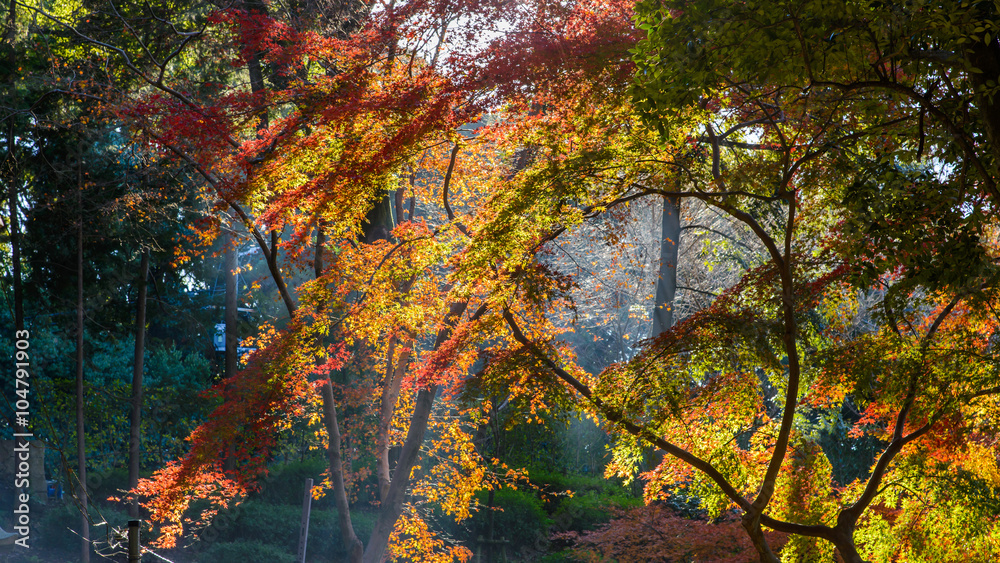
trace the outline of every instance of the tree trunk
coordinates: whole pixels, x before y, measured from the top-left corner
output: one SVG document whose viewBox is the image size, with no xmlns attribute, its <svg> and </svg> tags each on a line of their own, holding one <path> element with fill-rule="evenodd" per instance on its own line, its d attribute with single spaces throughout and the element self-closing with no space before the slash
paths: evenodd
<svg viewBox="0 0 1000 563">
<path fill-rule="evenodd" d="M 86 463 L 86 445 L 84 407 L 84 349 L 84 295 L 83 272 L 83 221 L 82 198 L 83 183 L 82 178 L 82 148 L 78 153 L 78 179 L 77 202 L 79 215 L 77 225 L 77 323 L 76 346 L 76 417 L 78 476 L 79 485 L 78 492 L 81 514 L 81 562 L 86 563 L 90 562 L 90 543 Z"/>
<path fill-rule="evenodd" d="M 226 274 L 225 319 L 225 379 L 236 376 L 238 365 L 238 353 L 239 339 L 237 327 L 238 321 L 238 246 L 235 231 L 235 219 L 230 226 L 229 234 L 226 240 L 225 268 Z M 247 63 L 247 67 L 252 93 L 257 94 L 265 90 L 260 52 L 254 52 Z M 259 0 L 246 0 L 243 5 L 249 13 L 267 16 L 266 6 Z M 259 138 L 268 125 L 268 115 L 265 108 L 258 116 L 257 130 Z M 231 465 L 232 455 L 227 460 L 227 469 L 232 469 Z"/>
<path fill-rule="evenodd" d="M 344 477 L 344 465 L 341 453 L 342 449 L 342 441 L 331 382 L 327 380 L 321 387 L 321 393 L 324 425 L 328 435 L 327 455 L 329 471 L 333 488 L 333 494 L 338 516 L 338 526 L 342 542 L 347 548 L 347 562 L 358 563 L 362 560 L 363 544 L 354 532 Z M 315 278 L 320 279 L 324 269 L 324 255 L 326 238 L 321 220 L 316 220 L 316 241 L 313 265 Z M 294 318 L 294 309 L 289 309 L 289 314 Z"/>
<path fill-rule="evenodd" d="M 388 498 L 391 481 L 389 462 L 389 428 L 394 407 L 400 392 L 401 381 L 410 357 L 411 340 L 407 340 L 406 349 L 400 355 L 399 361 L 394 365 L 393 358 L 398 340 L 393 338 L 388 348 L 385 380 L 383 380 L 379 419 L 376 440 L 376 471 L 380 501 L 384 504 Z M 363 242 L 370 244 L 380 240 L 388 240 L 392 230 L 397 223 L 399 204 L 402 197 L 402 188 L 394 192 L 384 191 L 375 199 L 364 220 L 361 238 Z M 405 284 L 403 293 L 408 290 L 409 284 Z"/>
<path fill-rule="evenodd" d="M 129 462 L 129 487 L 132 491 L 137 487 L 141 454 L 141 420 L 143 393 L 144 344 L 146 318 L 147 280 L 149 264 L 149 250 L 145 248 L 142 254 L 138 279 L 138 295 L 136 303 L 135 338 L 135 346 L 132 385 L 132 393 Z M 133 497 L 130 502 L 129 511 L 132 518 L 137 520 L 139 511 L 138 499 Z"/>
<path fill-rule="evenodd" d="M 857 550 L 853 539 L 854 525 L 844 521 L 840 521 L 834 529 L 834 534 L 831 540 L 844 563 L 869 563 L 863 559 Z"/>
<path fill-rule="evenodd" d="M 397 225 L 402 222 L 406 187 L 402 186 L 396 189 L 394 196 L 393 209 Z M 412 220 L 412 214 L 410 218 Z"/>
<path fill-rule="evenodd" d="M 388 495 L 391 479 L 391 471 L 389 457 L 389 430 L 393 411 L 401 391 L 401 383 L 411 356 L 414 341 L 410 338 L 406 342 L 394 366 L 392 363 L 397 339 L 394 338 L 390 343 L 388 351 L 387 373 L 383 382 L 380 415 L 377 432 L 376 445 L 377 475 L 380 501 L 385 502 Z"/>
<path fill-rule="evenodd" d="M 773 496 L 781 465 L 787 453 L 797 405 L 801 368 L 796 341 L 798 330 L 795 315 L 794 270 L 792 266 L 791 237 L 795 223 L 796 199 L 794 194 L 788 201 L 788 213 L 785 225 L 786 232 L 784 258 L 772 241 L 771 245 L 772 259 L 779 268 L 781 283 L 782 315 L 783 333 L 782 338 L 787 358 L 787 381 L 784 404 L 780 424 L 773 451 L 759 489 L 752 505 L 755 512 L 751 515 L 759 533 L 761 516 Z M 760 546 L 754 531 L 747 527 L 763 563 L 769 557 L 777 562 L 770 550 L 762 533 L 759 534 Z"/>
<path fill-rule="evenodd" d="M 225 260 L 224 264 L 225 286 L 224 318 L 225 328 L 225 366 L 224 377 L 228 379 L 236 375 L 238 363 L 238 351 L 239 339 L 237 327 L 238 317 L 237 274 L 238 251 L 236 238 L 233 231 L 234 225 L 230 225 L 225 238 Z"/>
<path fill-rule="evenodd" d="M 328 380 L 322 387 L 324 419 L 329 441 L 327 452 L 331 478 L 334 491 L 334 498 L 338 514 L 338 522 L 342 540 L 347 549 L 347 562 L 352 563 L 361 563 L 363 553 L 363 545 L 357 537 L 353 528 L 344 480 L 343 462 L 341 456 L 341 438 L 331 384 Z"/>
<path fill-rule="evenodd" d="M 424 439 L 437 389 L 437 385 L 431 385 L 418 391 L 408 431 L 387 494 L 381 505 L 379 515 L 364 554 L 363 563 L 380 563 L 387 547 L 388 541 L 396 522 L 400 516 L 413 469 L 419 457 L 419 452 Z M 437 335 L 433 349 L 437 350 L 451 336 L 452 328 L 467 307 L 467 302 L 451 303 L 446 319 L 446 325 Z"/>
<path fill-rule="evenodd" d="M 486 551 L 487 555 L 486 559 L 488 563 L 493 563 L 495 559 L 495 513 L 494 508 L 495 504 L 495 491 L 492 487 L 488 492 L 487 507 L 487 532 L 486 543 L 487 547 Z"/>
<path fill-rule="evenodd" d="M 9 163 L 10 174 L 7 179 L 8 185 L 9 231 L 12 256 L 13 294 L 15 334 L 24 330 L 23 296 L 21 280 L 20 241 L 20 234 L 18 204 L 18 190 L 20 183 L 20 168 L 16 158 L 15 125 L 14 115 L 8 115 L 7 156 Z M 10 47 L 9 58 L 9 68 L 13 69 L 17 68 L 17 51 L 14 44 L 16 37 L 16 0 L 10 0 L 9 9 L 5 33 L 5 38 Z"/>
<path fill-rule="evenodd" d="M 8 138 L 8 152 L 7 156 L 11 173 L 8 178 L 9 233 L 12 257 L 13 294 L 14 316 L 15 331 L 19 332 L 24 330 L 23 296 L 20 251 L 20 235 L 18 202 L 19 168 L 15 155 L 16 145 L 14 138 L 15 133 L 13 117 L 9 117 Z"/>
<path fill-rule="evenodd" d="M 251 92 L 257 94 L 264 91 L 265 87 L 263 75 L 262 58 L 263 53 L 259 51 L 252 54 L 248 61 L 247 68 L 250 80 Z M 249 13 L 264 16 L 268 16 L 267 7 L 263 0 L 246 0 L 243 5 Z M 258 138 L 261 138 L 261 133 L 269 127 L 269 121 L 266 105 L 258 115 L 258 122 L 257 126 Z"/>
<path fill-rule="evenodd" d="M 387 547 L 388 541 L 397 520 L 402 511 L 402 507 L 410 481 L 411 473 L 419 457 L 419 452 L 428 424 L 433 402 L 437 391 L 437 385 L 418 391 L 417 397 L 408 432 L 385 499 L 381 504 L 378 518 L 369 540 L 363 559 L 363 563 L 380 563 Z"/>
<path fill-rule="evenodd" d="M 676 196 L 663 196 L 663 205 L 660 256 L 652 327 L 650 337 L 655 338 L 672 326 L 674 321 L 674 302 L 677 283 L 676 279 L 680 231 L 680 198 Z"/>
<path fill-rule="evenodd" d="M 395 223 L 393 212 L 392 202 L 395 196 L 395 192 L 383 190 L 375 199 L 371 208 L 366 215 L 365 221 L 362 227 L 363 235 L 363 241 L 370 244 L 380 240 L 388 240 Z"/>
<path fill-rule="evenodd" d="M 238 350 L 239 340 L 237 326 L 238 316 L 237 275 L 238 250 L 232 224 L 224 237 L 225 245 L 224 273 L 225 279 L 224 316 L 225 331 L 224 372 L 224 380 L 227 381 L 236 376 L 238 365 Z M 230 444 L 223 465 L 224 471 L 231 472 L 236 470 L 236 464 L 235 444 Z"/>
<path fill-rule="evenodd" d="M 749 536 L 753 545 L 758 552 L 760 563 L 780 563 L 779 558 L 773 553 L 768 544 L 762 530 L 760 522 L 760 515 L 747 512 L 742 518 L 742 524 Z"/>
</svg>

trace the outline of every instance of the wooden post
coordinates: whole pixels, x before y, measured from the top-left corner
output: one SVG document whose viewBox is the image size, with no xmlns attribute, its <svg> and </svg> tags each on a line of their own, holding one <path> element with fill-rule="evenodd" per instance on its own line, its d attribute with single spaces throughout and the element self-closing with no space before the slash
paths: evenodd
<svg viewBox="0 0 1000 563">
<path fill-rule="evenodd" d="M 298 555 L 296 559 L 297 563 L 305 563 L 310 514 L 311 508 L 311 492 L 313 485 L 313 479 L 307 478 L 305 482 L 305 493 L 303 503 L 299 542 Z"/>
<path fill-rule="evenodd" d="M 129 553 L 128 558 L 129 563 L 140 563 L 141 559 L 140 540 L 140 520 L 128 520 L 128 549 Z"/>
</svg>

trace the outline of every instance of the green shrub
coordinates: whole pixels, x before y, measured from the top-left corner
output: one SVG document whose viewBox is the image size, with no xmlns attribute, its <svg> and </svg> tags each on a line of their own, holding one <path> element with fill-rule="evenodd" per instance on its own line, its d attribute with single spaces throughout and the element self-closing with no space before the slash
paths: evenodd
<svg viewBox="0 0 1000 563">
<path fill-rule="evenodd" d="M 577 563 L 580 561 L 574 555 L 573 550 L 565 549 L 558 552 L 548 553 L 535 560 L 538 563 Z"/>
<path fill-rule="evenodd" d="M 472 517 L 469 528 L 473 537 L 466 538 L 466 544 L 476 546 L 479 537 L 488 537 L 489 516 L 492 511 L 494 525 L 493 534 L 496 539 L 505 538 L 508 542 L 508 553 L 517 552 L 526 548 L 531 549 L 540 541 L 544 543 L 547 539 L 550 521 L 542 507 L 542 503 L 532 492 L 503 488 L 494 492 L 494 510 L 487 507 L 488 491 L 481 491 L 475 496 L 481 507 Z"/>
<path fill-rule="evenodd" d="M 338 519 L 338 514 L 336 510 L 315 510 L 311 512 L 307 549 L 307 559 L 319 561 L 338 561 L 343 559 L 346 553 L 340 534 Z M 376 514 L 355 509 L 351 511 L 352 524 L 358 538 L 367 541 L 375 524 Z M 300 522 L 301 515 L 298 516 L 297 527 Z"/>
<path fill-rule="evenodd" d="M 217 517 L 211 527 L 201 534 L 200 553 L 206 554 L 215 549 L 215 544 L 246 543 L 258 542 L 285 553 L 297 554 L 301 520 L 301 506 L 296 506 L 266 503 L 259 500 L 250 500 Z M 309 560 L 326 560 L 342 558 L 345 552 L 340 536 L 337 511 L 333 510 L 311 510 L 307 547 L 307 555 Z M 358 537 L 367 539 L 374 527 L 375 517 L 374 513 L 357 510 L 351 510 L 352 523 Z M 241 563 L 252 563 L 257 560 L 248 560 Z"/>
<path fill-rule="evenodd" d="M 37 545 L 44 548 L 62 550 L 79 549 L 80 512 L 73 506 L 69 504 L 64 506 L 55 506 L 47 509 L 38 517 L 37 524 L 33 524 L 32 534 L 37 534 Z"/>
<path fill-rule="evenodd" d="M 601 497 L 592 491 L 581 494 L 577 494 L 572 497 L 562 499 L 552 517 L 559 531 L 583 531 L 590 530 L 600 524 L 608 522 L 611 518 L 615 505 L 610 497 Z"/>
<path fill-rule="evenodd" d="M 279 563 L 295 563 L 295 557 L 293 553 L 285 551 L 278 547 L 255 540 L 247 541 L 242 540 L 234 542 L 221 542 L 215 543 L 205 550 L 201 552 L 197 558 L 197 562 L 214 563 L 254 563 L 258 562 Z"/>
<path fill-rule="evenodd" d="M 202 534 L 202 538 L 213 543 L 240 542 L 256 541 L 288 551 L 297 549 L 298 533 L 301 514 L 301 510 L 293 506 L 272 504 L 251 500 L 241 504 L 231 511 L 215 518 L 212 527 L 218 534 Z"/>
<path fill-rule="evenodd" d="M 264 479 L 259 492 L 254 494 L 252 498 L 272 504 L 292 505 L 301 507 L 304 495 L 305 480 L 311 477 L 316 485 L 322 481 L 322 474 L 327 468 L 327 462 L 321 458 L 317 458 L 280 465 L 274 465 L 269 468 L 269 473 Z M 313 500 L 313 509 L 333 508 L 332 494 L 328 494 L 322 498 Z"/>
<path fill-rule="evenodd" d="M 541 491 L 543 500 L 547 503 L 546 509 L 551 513 L 555 510 L 561 500 L 567 498 L 564 493 L 571 490 L 576 495 L 592 493 L 602 496 L 624 499 L 629 498 L 638 498 L 617 480 L 609 480 L 599 476 L 593 476 L 574 474 L 565 474 L 537 468 L 529 468 L 529 482 Z"/>
</svg>

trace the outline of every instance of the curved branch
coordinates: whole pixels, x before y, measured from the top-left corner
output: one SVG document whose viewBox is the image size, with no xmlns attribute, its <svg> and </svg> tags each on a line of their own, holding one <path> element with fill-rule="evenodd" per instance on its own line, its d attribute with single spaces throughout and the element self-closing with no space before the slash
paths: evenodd
<svg viewBox="0 0 1000 563">
<path fill-rule="evenodd" d="M 838 526 L 848 526 L 853 527 L 860 517 L 861 513 L 865 510 L 875 497 L 885 473 L 891 461 L 902 449 L 908 443 L 927 433 L 932 426 L 933 422 L 928 422 L 915 431 L 905 436 L 901 436 L 901 432 L 896 432 L 899 436 L 894 439 L 879 458 L 864 491 L 857 501 L 850 506 L 842 510 L 838 520 Z"/>
<path fill-rule="evenodd" d="M 716 234 L 725 239 L 727 239 L 752 252 L 756 252 L 757 251 L 736 237 L 706 226 L 694 224 L 690 225 L 682 226 L 681 230 L 696 229 Z"/>
<path fill-rule="evenodd" d="M 443 194 L 442 192 L 443 205 L 448 217 L 464 235 L 469 236 L 467 228 L 461 222 L 455 222 L 455 216 L 449 204 L 449 191 L 454 169 L 455 168 L 460 147 L 459 143 L 455 143 L 451 152 L 449 165 L 446 172 L 443 183 Z"/>
<path fill-rule="evenodd" d="M 189 155 L 172 144 L 165 144 L 164 146 L 197 170 L 200 175 L 211 185 L 221 199 L 227 203 L 239 217 L 244 226 L 251 234 L 264 255 L 267 265 L 288 313 L 293 318 L 297 307 L 289 292 L 277 263 L 276 252 L 272 253 L 268 242 L 247 214 L 237 202 L 226 194 L 219 179 L 211 172 L 206 169 Z"/>
<path fill-rule="evenodd" d="M 725 476 L 708 462 L 680 447 L 656 435 L 651 431 L 632 422 L 616 409 L 608 405 L 599 397 L 595 396 L 588 386 L 561 368 L 524 335 L 513 316 L 508 309 L 504 309 L 502 314 L 516 341 L 527 349 L 559 378 L 571 386 L 599 410 L 608 420 L 621 426 L 630 434 L 643 439 L 659 448 L 668 454 L 674 456 L 702 472 L 716 483 L 729 498 L 744 510 L 751 510 L 751 503 L 727 480 Z"/>
<path fill-rule="evenodd" d="M 698 289 L 680 285 L 678 284 L 677 289 L 689 291 L 702 294 L 711 297 L 716 298 L 720 295 L 709 291 L 700 290 Z"/>
<path fill-rule="evenodd" d="M 831 539 L 834 534 L 833 528 L 823 525 L 808 525 L 788 522 L 776 519 L 766 515 L 762 515 L 760 520 L 762 524 L 774 530 L 781 532 L 806 536 L 811 537 L 817 537 Z"/>
<path fill-rule="evenodd" d="M 601 205 L 593 205 L 585 207 L 581 210 L 583 218 L 588 219 L 596 217 L 608 209 L 649 195 L 657 195 L 658 192 L 648 190 L 643 187 L 643 191 L 614 199 Z M 548 233 L 541 236 L 537 243 L 530 248 L 529 252 L 533 253 L 543 245 L 555 239 L 567 230 L 566 226 L 561 225 L 554 228 Z"/>
<path fill-rule="evenodd" d="M 450 221 L 454 221 L 455 217 L 448 200 L 449 196 L 449 189 L 457 159 L 457 156 L 460 149 L 460 145 L 455 143 L 450 156 L 450 160 L 443 182 L 443 192 L 442 197 L 445 210 Z"/>
</svg>

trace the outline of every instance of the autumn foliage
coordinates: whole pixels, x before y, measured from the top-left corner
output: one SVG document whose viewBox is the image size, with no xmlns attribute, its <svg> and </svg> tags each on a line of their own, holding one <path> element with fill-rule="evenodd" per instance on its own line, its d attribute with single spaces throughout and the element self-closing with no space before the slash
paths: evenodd
<svg viewBox="0 0 1000 563">
<path fill-rule="evenodd" d="M 627 561 L 669 562 L 678 561 L 703 561 L 707 563 L 740 563 L 753 560 L 756 554 L 738 520 L 730 514 L 716 521 L 699 520 L 677 515 L 673 510 L 660 504 L 652 504 L 622 513 L 607 524 L 594 531 L 581 533 L 569 532 L 559 534 L 555 539 L 572 542 L 573 557 L 582 562 Z M 781 533 L 771 533 L 770 540 L 778 549 L 785 540 Z"/>
<path fill-rule="evenodd" d="M 473 553 L 435 531 L 428 506 L 461 522 L 478 509 L 475 492 L 523 480 L 525 472 L 483 453 L 479 433 L 499 407 L 538 422 L 546 412 L 578 410 L 599 421 L 611 439 L 607 478 L 642 479 L 646 506 L 623 513 L 595 531 L 558 536 L 580 561 L 843 561 L 974 560 L 999 553 L 998 487 L 998 287 L 995 164 L 972 117 L 960 122 L 938 104 L 971 83 L 895 60 L 901 47 L 856 53 L 831 34 L 825 80 L 803 45 L 820 37 L 798 8 L 760 5 L 758 10 L 716 2 L 529 2 L 416 0 L 296 11 L 266 1 L 207 6 L 183 28 L 165 26 L 159 47 L 114 46 L 78 31 L 81 41 L 105 53 L 143 85 L 124 92 L 107 85 L 108 112 L 154 154 L 198 176 L 207 218 L 195 224 L 202 241 L 232 227 L 260 252 L 283 311 L 253 342 L 258 348 L 237 375 L 214 386 L 218 407 L 192 435 L 188 454 L 142 482 L 137 490 L 168 547 L 256 488 L 282 435 L 297 426 L 314 435 L 329 462 L 322 490 L 334 497 L 348 560 L 467 561 Z M 726 282 L 696 290 L 712 299 L 656 336 L 622 344 L 618 356 L 589 371 L 570 342 L 586 318 L 608 318 L 619 310 L 602 302 L 633 292 L 643 319 L 654 299 L 649 280 L 626 280 L 625 255 L 635 249 L 626 229 L 645 204 L 678 201 L 686 228 L 703 233 L 706 248 L 731 250 Z M 358 539 L 349 516 L 361 486 L 377 489 L 372 537 Z M 860 470 L 842 471 L 832 445 L 873 445 Z M 682 518 L 662 505 L 681 489 L 696 499 L 704 519 Z M 761 56 L 793 51 L 801 59 L 764 68 L 740 50 L 745 41 Z M 863 24 L 857 3 L 846 2 L 844 12 Z M 213 506 L 198 515 L 188 510 L 198 498 Z M 579 252 L 585 238 L 607 256 Z M 602 260 L 607 271 L 583 277 Z"/>
</svg>

